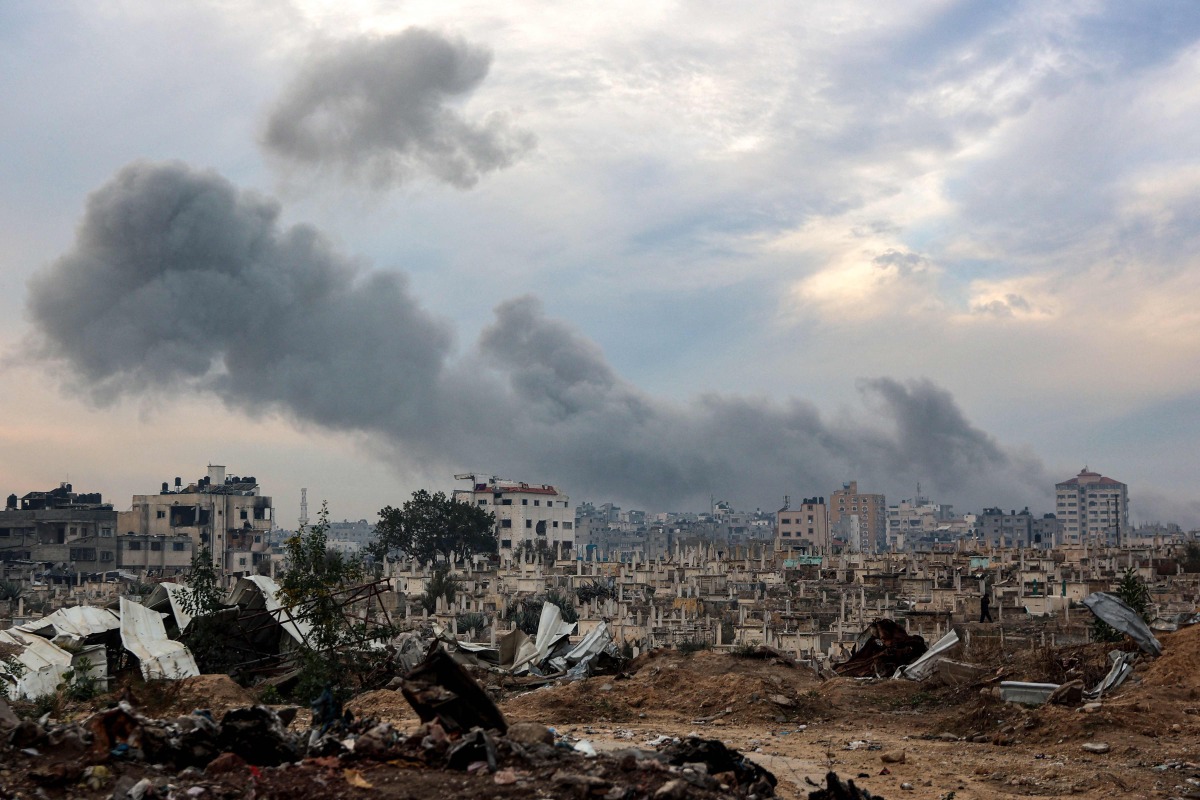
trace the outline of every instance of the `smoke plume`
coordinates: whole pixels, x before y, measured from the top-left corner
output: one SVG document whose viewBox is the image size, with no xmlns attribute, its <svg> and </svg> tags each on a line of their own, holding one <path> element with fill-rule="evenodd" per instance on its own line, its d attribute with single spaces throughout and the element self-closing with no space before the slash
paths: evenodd
<svg viewBox="0 0 1200 800">
<path fill-rule="evenodd" d="M 535 145 L 533 135 L 513 127 L 503 114 L 495 113 L 473 122 L 450 105 L 471 95 L 486 77 L 492 60 L 489 51 L 424 29 L 410 28 L 395 35 L 350 39 L 315 51 L 269 114 L 264 139 L 266 149 L 290 165 L 334 174 L 379 189 L 399 184 L 417 175 L 428 175 L 460 188 L 471 188 L 485 173 L 508 167 Z"/>
<path fill-rule="evenodd" d="M 654 509 L 696 508 L 714 494 L 741 507 L 773 507 L 784 493 L 828 494 L 845 480 L 857 478 L 862 491 L 908 491 L 918 480 L 938 497 L 971 509 L 993 504 L 1018 507 L 1045 500 L 1051 485 L 1038 462 L 1015 455 L 969 423 L 948 393 L 927 381 L 867 380 L 859 385 L 870 414 L 827 421 L 811 403 L 710 394 L 679 404 L 651 396 L 619 377 L 596 345 L 562 322 L 546 317 L 537 299 L 525 296 L 501 303 L 473 349 L 455 359 L 450 327 L 421 307 L 398 274 L 370 271 L 340 254 L 311 226 L 283 227 L 276 202 L 236 187 L 218 175 L 174 163 L 134 163 L 91 196 L 72 249 L 32 279 L 28 307 L 37 349 L 99 403 L 149 391 L 209 391 L 239 410 L 279 410 L 299 421 L 371 434 L 397 462 L 448 474 L 479 465 L 500 476 L 559 484 L 576 498 L 614 499 Z"/>
</svg>

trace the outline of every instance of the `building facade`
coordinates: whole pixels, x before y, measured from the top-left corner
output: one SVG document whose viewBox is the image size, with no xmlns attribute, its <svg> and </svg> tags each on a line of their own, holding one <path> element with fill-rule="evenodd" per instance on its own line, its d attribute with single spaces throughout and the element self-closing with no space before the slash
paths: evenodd
<svg viewBox="0 0 1200 800">
<path fill-rule="evenodd" d="M 453 491 L 454 500 L 475 505 L 493 514 L 495 518 L 495 529 L 500 553 L 505 556 L 527 547 L 566 554 L 575 549 L 575 512 L 570 506 L 569 497 L 553 486 L 545 484 L 535 484 L 491 478 L 476 483 L 472 475 L 472 488 Z"/>
<path fill-rule="evenodd" d="M 1062 526 L 1062 544 L 1067 545 L 1120 545 L 1125 543 L 1129 530 L 1128 501 L 1128 488 L 1126 484 L 1090 471 L 1085 467 L 1077 476 L 1056 485 L 1056 515 Z"/>
<path fill-rule="evenodd" d="M 994 548 L 1026 548 L 1051 549 L 1057 545 L 1060 534 L 1061 523 L 1054 514 L 1047 514 L 1040 517 L 1035 516 L 1026 508 L 1019 512 L 1015 511 L 1006 512 L 998 508 L 988 508 L 977 518 L 977 534 L 982 544 Z"/>
<path fill-rule="evenodd" d="M 255 571 L 258 564 L 269 557 L 270 534 L 274 526 L 273 498 L 261 495 L 255 478 L 227 475 L 223 465 L 209 465 L 205 476 L 185 486 L 176 477 L 173 488 L 165 481 L 159 494 L 134 496 L 131 510 L 120 514 L 119 525 L 122 535 L 173 537 L 183 535 L 190 537 L 195 550 L 208 547 L 213 556 L 214 566 L 225 572 L 236 575 L 246 575 Z"/>
<path fill-rule="evenodd" d="M 886 549 L 887 517 L 884 494 L 860 493 L 856 481 L 849 481 L 831 495 L 829 505 L 830 527 L 845 537 L 845 547 L 852 552 L 875 553 Z"/>
<path fill-rule="evenodd" d="M 795 508 L 791 508 L 788 502 L 776 513 L 776 524 L 775 551 L 800 550 L 810 554 L 826 554 L 830 552 L 830 523 L 828 510 L 823 497 L 806 498 Z"/>
<path fill-rule="evenodd" d="M 47 492 L 32 492 L 19 499 L 13 494 L 8 497 L 5 510 L 0 516 L 0 561 L 22 561 L 53 565 L 63 573 L 92 574 L 117 569 L 117 547 L 114 536 L 118 515 L 110 504 L 103 502 L 100 494 L 79 494 L 74 492 L 71 485 L 65 483 Z"/>
</svg>

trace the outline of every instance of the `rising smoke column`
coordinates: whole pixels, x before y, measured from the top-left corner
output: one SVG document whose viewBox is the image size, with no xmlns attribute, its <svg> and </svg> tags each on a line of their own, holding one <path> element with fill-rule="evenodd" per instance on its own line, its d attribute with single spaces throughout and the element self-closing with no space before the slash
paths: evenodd
<svg viewBox="0 0 1200 800">
<path fill-rule="evenodd" d="M 394 35 L 359 37 L 317 47 L 270 112 L 262 143 L 269 153 L 290 166 L 327 173 L 375 188 L 390 188 L 418 175 L 427 175 L 460 188 L 472 187 L 483 174 L 508 167 L 535 146 L 533 134 L 514 127 L 503 113 L 494 113 L 475 121 L 453 106 L 474 93 L 488 74 L 491 62 L 491 52 L 465 41 L 418 28 L 410 28 Z"/>
<path fill-rule="evenodd" d="M 338 430 L 363 431 L 402 466 L 417 463 L 433 474 L 481 465 L 496 474 L 561 484 L 576 497 L 610 498 L 653 508 L 695 508 L 715 493 L 743 507 L 772 506 L 786 492 L 828 493 L 850 477 L 871 491 L 922 484 L 969 507 L 1042 500 L 1050 485 L 1037 461 L 1018 457 L 968 422 L 949 394 L 928 381 L 867 380 L 859 388 L 873 413 L 869 418 L 826 421 L 810 402 L 709 394 L 682 404 L 651 396 L 619 377 L 596 345 L 562 322 L 546 317 L 537 298 L 521 297 L 501 303 L 474 349 L 454 360 L 450 326 L 423 309 L 397 273 L 372 271 L 339 253 L 311 226 L 282 227 L 276 201 L 239 189 L 217 174 L 174 163 L 131 163 L 90 197 L 72 249 L 32 278 L 27 308 L 37 354 L 60 365 L 70 384 L 102 403 L 148 392 L 212 392 L 235 410 L 278 410 L 296 420 Z"/>
</svg>

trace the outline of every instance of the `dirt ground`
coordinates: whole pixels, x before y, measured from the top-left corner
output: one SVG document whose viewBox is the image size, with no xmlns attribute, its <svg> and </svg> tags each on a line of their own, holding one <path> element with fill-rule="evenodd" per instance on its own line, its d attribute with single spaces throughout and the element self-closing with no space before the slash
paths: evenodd
<svg viewBox="0 0 1200 800">
<path fill-rule="evenodd" d="M 1200 625 L 1162 637 L 1164 657 L 1140 662 L 1133 676 L 1089 714 L 1079 710 L 1084 705 L 1027 707 L 999 702 L 993 690 L 1000 680 L 1062 681 L 1081 676 L 1090 687 L 1106 671 L 1108 645 L 1094 645 L 1066 650 L 1001 654 L 997 672 L 978 685 L 951 687 L 881 679 L 820 679 L 807 670 L 702 651 L 691 655 L 663 650 L 632 666 L 632 677 L 599 677 L 575 684 L 545 688 L 507 699 L 501 706 L 510 719 L 534 719 L 557 727 L 560 733 L 591 739 L 599 747 L 639 744 L 663 736 L 682 737 L 692 733 L 724 740 L 777 774 L 780 797 L 804 798 L 830 769 L 881 796 L 964 800 L 1015 796 L 1142 797 L 1200 797 Z M 1098 755 L 1082 749 L 1085 744 L 1108 744 L 1109 751 Z"/>
<path fill-rule="evenodd" d="M 776 774 L 780 798 L 806 798 L 831 770 L 878 796 L 965 800 L 1024 796 L 1100 798 L 1200 798 L 1200 627 L 1161 636 L 1164 656 L 1139 661 L 1132 677 L 1093 708 L 1079 703 L 1030 707 L 1001 703 L 997 689 L 1001 679 L 1060 683 L 1076 679 L 1091 687 L 1106 672 L 1111 644 L 1008 652 L 978 649 L 953 656 L 988 668 L 970 685 L 938 685 L 886 679 L 820 678 L 808 669 L 770 658 L 742 658 L 714 652 L 653 651 L 629 663 L 623 673 L 532 689 L 499 689 L 495 679 L 486 681 L 510 722 L 540 722 L 568 741 L 586 738 L 602 755 L 633 747 L 653 749 L 667 738 L 699 737 L 720 740 Z M 296 797 L 489 798 L 653 795 L 670 775 L 643 776 L 619 756 L 609 759 L 570 758 L 567 775 L 561 759 L 499 773 L 438 770 L 404 758 L 388 760 L 316 758 L 279 768 L 240 767 L 225 774 L 162 776 L 180 788 L 159 797 Z M 121 779 L 154 777 L 154 766 L 117 763 L 103 787 L 40 790 L 27 778 L 40 759 L 9 750 L 14 759 L 0 765 L 0 796 L 109 797 Z M 187 714 L 193 707 L 238 708 L 254 702 L 254 696 L 223 676 L 202 676 L 175 684 L 154 702 L 162 715 Z M 357 717 L 388 722 L 403 734 L 417 731 L 420 721 L 398 692 L 379 690 L 356 697 L 346 705 Z M 293 729 L 307 727 L 306 710 L 291 724 Z M 697 791 L 680 796 L 719 796 L 721 792 Z M 188 786 L 205 788 L 200 794 L 187 795 Z"/>
</svg>

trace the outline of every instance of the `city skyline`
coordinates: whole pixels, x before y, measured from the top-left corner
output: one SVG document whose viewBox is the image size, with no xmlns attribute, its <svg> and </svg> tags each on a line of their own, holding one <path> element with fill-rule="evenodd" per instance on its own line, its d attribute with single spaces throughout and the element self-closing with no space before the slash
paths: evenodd
<svg viewBox="0 0 1200 800">
<path fill-rule="evenodd" d="M 65 481 L 121 499 L 218 462 L 262 478 L 285 520 L 297 517 L 300 486 L 340 518 L 365 518 L 423 486 L 449 491 L 464 470 L 559 484 L 573 497 L 686 510 L 716 492 L 742 508 L 769 508 L 785 495 L 828 494 L 848 480 L 897 500 L 918 482 L 960 511 L 995 506 L 1053 510 L 1054 486 L 1088 465 L 1129 484 L 1133 519 L 1200 525 L 1193 478 L 1200 466 L 1200 327 L 1192 199 L 1200 183 L 1200 12 L 1185 4 L 978 7 L 941 2 L 886 9 L 869 4 L 824 10 L 765 4 L 750 15 L 707 6 L 556 7 L 290 3 L 176 8 L 134 1 L 117 7 L 9 5 L 0 10 L 0 38 L 14 89 L 0 100 L 4 180 L 0 182 L 0 364 L 8 390 L 0 404 L 0 482 L 5 492 L 43 491 Z M 173 204 L 187 215 L 153 216 Z"/>
</svg>

